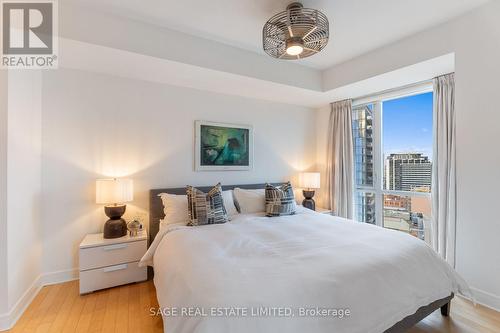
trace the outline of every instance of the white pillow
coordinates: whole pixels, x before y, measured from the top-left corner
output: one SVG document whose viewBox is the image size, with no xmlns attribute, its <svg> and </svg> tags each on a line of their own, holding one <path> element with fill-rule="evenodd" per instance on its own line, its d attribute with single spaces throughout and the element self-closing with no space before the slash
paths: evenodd
<svg viewBox="0 0 500 333">
<path fill-rule="evenodd" d="M 178 195 L 172 194 L 162 193 L 158 195 L 161 197 L 164 209 L 165 216 L 162 222 L 166 224 L 182 224 L 187 225 L 189 221 L 188 210 L 188 204 L 187 195 Z"/>
<path fill-rule="evenodd" d="M 249 190 L 247 189 L 235 188 L 233 193 L 236 203 L 239 208 L 240 213 L 246 214 L 249 213 L 256 213 L 265 211 L 265 189 L 253 189 Z"/>
<path fill-rule="evenodd" d="M 228 215 L 230 217 L 235 215 L 238 214 L 233 197 L 233 191 L 231 190 L 227 190 L 222 192 L 222 195 L 225 208 Z"/>
</svg>

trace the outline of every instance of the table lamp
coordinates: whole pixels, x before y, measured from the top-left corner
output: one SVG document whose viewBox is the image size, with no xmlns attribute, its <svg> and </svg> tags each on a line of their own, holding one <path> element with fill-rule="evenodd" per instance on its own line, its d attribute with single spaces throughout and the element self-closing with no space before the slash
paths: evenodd
<svg viewBox="0 0 500 333">
<path fill-rule="evenodd" d="M 299 187 L 303 188 L 304 199 L 302 203 L 303 206 L 312 210 L 315 210 L 315 202 L 313 199 L 315 192 L 314 190 L 320 188 L 320 173 L 316 172 L 304 172 L 299 175 Z"/>
<path fill-rule="evenodd" d="M 133 200 L 133 181 L 130 179 L 100 179 L 96 180 L 96 204 L 105 204 L 104 209 L 105 213 L 110 219 L 104 224 L 103 237 L 108 239 L 121 237 L 127 235 L 127 225 L 125 220 L 121 218 L 126 210 L 125 202 L 129 202 Z"/>
</svg>

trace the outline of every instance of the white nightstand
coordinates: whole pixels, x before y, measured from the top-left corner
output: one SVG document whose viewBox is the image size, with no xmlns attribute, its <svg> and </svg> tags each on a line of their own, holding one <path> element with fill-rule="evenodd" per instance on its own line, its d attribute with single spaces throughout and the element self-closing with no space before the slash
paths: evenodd
<svg viewBox="0 0 500 333">
<path fill-rule="evenodd" d="M 319 207 L 316 207 L 315 211 L 319 213 L 331 215 L 332 214 L 332 210 L 330 209 L 323 208 Z"/>
<path fill-rule="evenodd" d="M 135 237 L 126 236 L 113 239 L 104 239 L 102 233 L 98 234 L 88 234 L 80 244 L 79 254 L 80 266 L 80 294 L 88 293 L 97 290 L 116 286 L 136 282 L 147 280 L 147 267 L 139 267 L 138 263 L 147 250 L 147 234 L 145 229 Z"/>
<path fill-rule="evenodd" d="M 332 211 L 333 210 L 324 208 L 318 207 L 317 206 L 315 211 L 319 213 L 331 215 L 332 213 Z"/>
</svg>

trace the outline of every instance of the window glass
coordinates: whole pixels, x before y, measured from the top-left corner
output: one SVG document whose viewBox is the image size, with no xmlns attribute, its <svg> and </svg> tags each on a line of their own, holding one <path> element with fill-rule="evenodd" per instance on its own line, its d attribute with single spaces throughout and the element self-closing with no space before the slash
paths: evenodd
<svg viewBox="0 0 500 333">
<path fill-rule="evenodd" d="M 353 112 L 353 135 L 354 157 L 354 162 L 355 184 L 358 186 L 365 186 L 372 187 L 374 184 L 373 174 L 374 170 L 373 159 L 373 105 L 371 104 L 361 107 L 355 108 Z"/>
<path fill-rule="evenodd" d="M 430 192 L 431 188 L 432 156 L 432 149 L 433 93 L 426 93 L 383 102 L 383 116 L 382 120 L 383 132 L 383 138 L 384 182 L 383 186 L 385 190 L 401 191 Z"/>
<path fill-rule="evenodd" d="M 365 105 L 353 107 L 353 138 L 355 185 L 354 198 L 354 216 L 355 220 L 405 232 L 426 241 L 430 239 L 428 233 L 431 214 L 431 188 L 433 135 L 432 131 L 433 113 L 433 92 L 428 92 L 391 99 L 378 101 Z"/>
</svg>

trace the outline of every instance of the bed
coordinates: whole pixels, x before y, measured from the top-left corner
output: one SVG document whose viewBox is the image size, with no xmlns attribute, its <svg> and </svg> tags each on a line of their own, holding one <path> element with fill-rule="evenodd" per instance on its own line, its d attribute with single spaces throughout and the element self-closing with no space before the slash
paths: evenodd
<svg viewBox="0 0 500 333">
<path fill-rule="evenodd" d="M 185 194 L 184 188 L 150 190 L 150 248 L 140 263 L 154 267 L 154 281 L 164 321 L 165 332 L 182 333 L 229 332 L 275 332 L 279 330 L 290 332 L 343 332 L 356 333 L 403 332 L 439 308 L 444 316 L 449 316 L 451 300 L 456 292 L 468 294 L 468 287 L 453 269 L 436 255 L 425 243 L 407 234 L 298 208 L 297 215 L 269 218 L 261 214 L 241 214 L 228 223 L 197 227 L 176 226 L 160 229 L 160 220 L 164 217 L 162 203 L 158 193 Z M 238 187 L 248 189 L 264 188 L 264 184 L 223 186 L 224 190 Z M 199 187 L 205 192 L 210 188 Z"/>
</svg>

